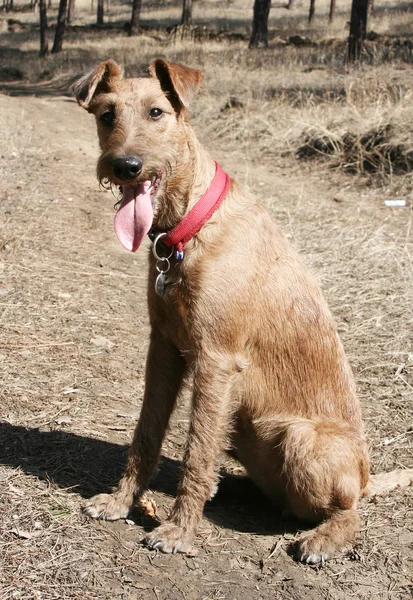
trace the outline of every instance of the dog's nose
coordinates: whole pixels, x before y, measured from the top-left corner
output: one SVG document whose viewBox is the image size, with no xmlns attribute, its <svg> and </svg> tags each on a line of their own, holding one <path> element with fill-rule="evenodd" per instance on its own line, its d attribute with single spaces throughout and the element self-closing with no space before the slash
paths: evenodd
<svg viewBox="0 0 413 600">
<path fill-rule="evenodd" d="M 114 176 L 117 178 L 125 181 L 133 179 L 139 175 L 142 169 L 142 161 L 139 157 L 135 156 L 126 156 L 122 157 L 112 158 L 112 168 Z"/>
</svg>

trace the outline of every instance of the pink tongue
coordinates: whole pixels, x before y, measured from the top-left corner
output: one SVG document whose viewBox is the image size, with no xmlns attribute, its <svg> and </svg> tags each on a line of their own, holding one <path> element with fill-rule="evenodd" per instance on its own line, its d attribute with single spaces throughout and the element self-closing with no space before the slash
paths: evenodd
<svg viewBox="0 0 413 600">
<path fill-rule="evenodd" d="M 139 247 L 143 238 L 149 230 L 152 224 L 153 216 L 153 208 L 150 193 L 151 181 L 145 181 L 137 187 L 129 186 L 123 187 L 123 199 L 114 219 L 114 226 L 116 234 L 122 246 L 129 251 L 135 252 Z"/>
</svg>

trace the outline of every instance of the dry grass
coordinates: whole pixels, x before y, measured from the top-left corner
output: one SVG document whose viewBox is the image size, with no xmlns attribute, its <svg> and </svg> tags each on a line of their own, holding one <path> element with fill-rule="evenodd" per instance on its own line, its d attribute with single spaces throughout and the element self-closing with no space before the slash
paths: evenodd
<svg viewBox="0 0 413 600">
<path fill-rule="evenodd" d="M 72 495 L 48 482 L 40 482 L 37 478 L 25 475 L 21 470 L 0 469 L 0 483 L 2 491 L 1 513 L 1 526 L 2 534 L 0 544 L 2 559 L 2 566 L 0 570 L 0 598 L 4 600 L 12 598 L 27 599 L 84 598 L 82 590 L 91 574 L 89 566 L 90 558 L 94 556 L 94 541 L 87 523 L 78 516 L 79 506 Z M 82 550 L 79 552 L 79 540 L 82 540 Z"/>
<path fill-rule="evenodd" d="M 299 600 L 365 598 L 403 600 L 411 596 L 412 549 L 411 492 L 405 491 L 360 506 L 364 525 L 355 551 L 317 571 L 296 564 L 285 553 L 298 525 L 279 519 L 248 485 L 237 494 L 234 482 L 223 480 L 229 495 L 208 506 L 198 542 L 202 553 L 196 559 L 157 556 L 137 543 L 143 535 L 140 515 L 133 515 L 139 527 L 87 522 L 79 512 L 81 499 L 117 481 L 142 396 L 144 360 L 148 334 L 145 304 L 145 252 L 132 256 L 123 252 L 112 235 L 113 197 L 98 188 L 93 176 L 97 147 L 91 118 L 57 95 L 76 77 L 110 55 L 124 65 L 128 75 L 140 74 L 157 54 L 203 69 L 206 88 L 193 110 L 193 122 L 200 136 L 223 166 L 262 199 L 317 275 L 335 315 L 356 374 L 375 471 L 412 465 L 413 315 L 412 174 L 397 175 L 397 164 L 411 156 L 411 101 L 413 86 L 409 56 L 386 37 L 368 46 L 370 64 L 349 70 L 343 59 L 348 2 L 342 5 L 333 28 L 327 28 L 327 1 L 317 3 L 317 19 L 308 27 L 304 2 L 293 14 L 275 5 L 272 10 L 272 48 L 260 53 L 246 49 L 251 17 L 242 0 L 229 3 L 194 3 L 195 19 L 208 19 L 213 36 L 194 42 L 153 27 L 160 16 L 164 25 L 177 23 L 181 9 L 174 3 L 143 7 L 144 36 L 132 40 L 117 28 L 104 32 L 72 28 L 62 54 L 42 61 L 37 57 L 38 32 L 30 29 L 0 36 L 3 66 L 20 69 L 26 76 L 23 82 L 9 82 L 9 92 L 41 95 L 39 99 L 0 96 L 0 332 L 0 354 L 2 421 L 0 425 L 0 520 L 1 538 L 0 598 L 165 599 L 236 598 Z M 182 402 L 165 446 L 166 461 L 154 490 L 161 516 L 167 515 L 187 425 L 186 402 Z M 394 33 L 404 40 L 411 30 L 412 12 L 379 0 L 370 27 L 385 37 Z M 301 48 L 284 42 L 294 33 L 316 40 L 318 46 Z M 114 4 L 110 22 L 126 20 L 130 7 Z M 305 143 L 322 160 L 300 161 L 296 156 Z M 90 24 L 95 17 L 80 3 L 77 24 Z M 386 208 L 384 199 L 406 198 L 406 208 Z M 32 24 L 38 16 L 19 11 L 17 18 Z M 242 36 L 235 40 L 224 33 L 227 28 Z M 228 471 L 240 472 L 231 462 Z"/>
<path fill-rule="evenodd" d="M 360 114 L 352 115 L 342 115 L 342 121 L 335 120 L 328 123 L 324 126 L 319 123 L 310 126 L 302 135 L 302 143 L 298 148 L 296 152 L 297 157 L 301 159 L 317 158 L 326 161 L 333 167 L 340 168 L 353 173 L 362 173 L 366 172 L 384 174 L 410 173 L 413 168 L 413 131 L 410 126 L 412 113 L 411 107 L 406 105 L 397 109 L 379 111 L 372 108 L 373 116 L 370 120 L 357 118 Z"/>
</svg>

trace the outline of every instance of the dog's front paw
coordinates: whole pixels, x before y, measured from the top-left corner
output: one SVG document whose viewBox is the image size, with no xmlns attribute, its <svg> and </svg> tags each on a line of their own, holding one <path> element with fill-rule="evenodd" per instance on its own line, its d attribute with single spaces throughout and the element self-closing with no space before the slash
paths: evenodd
<svg viewBox="0 0 413 600">
<path fill-rule="evenodd" d="M 167 522 L 153 530 L 145 539 L 145 542 L 148 547 L 152 549 L 158 549 L 165 553 L 170 553 L 174 554 L 178 552 L 190 555 L 195 555 L 196 553 L 192 546 L 191 542 L 193 538 L 193 535 L 186 533 L 185 530 L 170 522 Z"/>
<path fill-rule="evenodd" d="M 335 547 L 325 536 L 321 535 L 314 531 L 310 531 L 302 536 L 295 544 L 295 555 L 297 559 L 304 563 L 314 565 L 324 564 L 331 556 Z"/>
<path fill-rule="evenodd" d="M 85 502 L 82 507 L 83 512 L 87 515 L 96 519 L 115 520 L 127 518 L 131 507 L 122 497 L 116 493 L 110 494 L 100 494 L 93 497 Z"/>
</svg>

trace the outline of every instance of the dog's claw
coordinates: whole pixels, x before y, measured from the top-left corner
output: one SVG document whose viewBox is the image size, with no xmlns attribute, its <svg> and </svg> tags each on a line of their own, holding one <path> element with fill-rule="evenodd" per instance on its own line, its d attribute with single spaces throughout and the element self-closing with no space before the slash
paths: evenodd
<svg viewBox="0 0 413 600">
<path fill-rule="evenodd" d="M 316 564 L 319 562 L 319 558 L 317 555 L 313 554 L 307 556 L 306 561 L 305 559 L 306 564 Z"/>
<path fill-rule="evenodd" d="M 309 554 L 305 554 L 305 553 L 301 555 L 300 560 L 302 562 L 311 565 L 315 565 L 319 564 L 324 565 L 325 563 L 328 559 L 328 554 L 326 553 L 321 553 L 320 555 L 315 553 Z"/>
<path fill-rule="evenodd" d="M 155 550 L 159 550 L 165 553 L 173 554 L 180 553 L 194 555 L 195 553 L 190 543 L 191 536 L 185 533 L 185 531 L 172 523 L 167 522 L 157 528 L 150 534 L 146 537 L 145 542 L 148 547 Z"/>
</svg>

